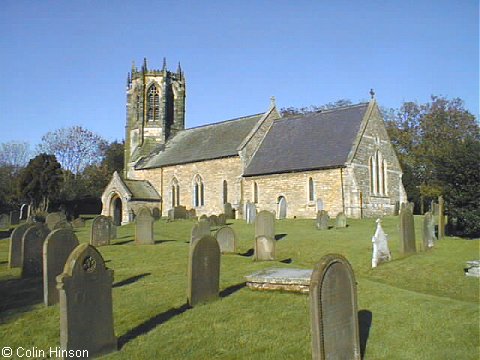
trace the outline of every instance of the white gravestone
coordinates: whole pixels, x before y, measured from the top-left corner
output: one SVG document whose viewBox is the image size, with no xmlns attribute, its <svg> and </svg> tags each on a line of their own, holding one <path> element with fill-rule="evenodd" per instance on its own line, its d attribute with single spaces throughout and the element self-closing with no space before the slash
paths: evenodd
<svg viewBox="0 0 480 360">
<path fill-rule="evenodd" d="M 388 237 L 383 230 L 381 226 L 381 219 L 376 219 L 377 227 L 374 235 L 372 238 L 373 247 L 372 260 L 372 268 L 376 268 L 379 263 L 391 260 L 391 254 L 388 245 Z"/>
</svg>

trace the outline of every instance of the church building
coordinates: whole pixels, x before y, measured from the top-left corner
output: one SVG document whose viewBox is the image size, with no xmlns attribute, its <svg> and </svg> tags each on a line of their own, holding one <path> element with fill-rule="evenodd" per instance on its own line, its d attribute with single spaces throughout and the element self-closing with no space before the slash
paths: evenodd
<svg viewBox="0 0 480 360">
<path fill-rule="evenodd" d="M 140 70 L 133 66 L 127 81 L 125 152 L 124 174 L 115 173 L 102 196 L 102 215 L 112 216 L 117 225 L 131 222 L 140 206 L 146 206 L 159 215 L 166 216 L 169 209 L 180 206 L 195 210 L 197 216 L 223 213 L 226 202 L 231 204 L 238 218 L 243 218 L 246 202 L 254 203 L 258 210 L 275 211 L 278 218 L 315 218 L 317 210 L 326 210 L 331 217 L 341 212 L 352 218 L 380 216 L 393 214 L 396 203 L 407 201 L 402 181 L 402 171 L 384 125 L 383 118 L 373 94 L 370 102 L 294 116 L 281 117 L 272 98 L 269 108 L 264 112 L 192 128 L 185 128 L 186 79 L 180 65 L 175 72 L 167 70 L 165 59 L 162 70 L 149 70 L 145 60 Z"/>
</svg>

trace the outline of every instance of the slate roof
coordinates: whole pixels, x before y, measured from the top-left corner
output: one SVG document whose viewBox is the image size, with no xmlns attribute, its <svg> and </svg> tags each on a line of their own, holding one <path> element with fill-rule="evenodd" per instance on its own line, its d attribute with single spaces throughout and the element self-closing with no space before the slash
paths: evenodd
<svg viewBox="0 0 480 360">
<path fill-rule="evenodd" d="M 128 189 L 132 194 L 131 200 L 135 200 L 160 201 L 160 197 L 158 193 L 154 188 L 148 181 L 144 180 L 122 180 Z"/>
<path fill-rule="evenodd" d="M 234 156 L 238 155 L 237 147 L 238 147 L 264 114 L 262 113 L 245 117 L 188 129 L 180 132 L 167 142 L 164 149 L 160 148 L 149 157 L 139 161 L 135 167 L 137 169 L 147 169 L 193 162 Z"/>
<path fill-rule="evenodd" d="M 368 102 L 352 106 L 275 120 L 259 148 L 245 170 L 243 176 L 250 176 L 328 168 L 332 168 L 344 166 L 360 129 L 363 118 L 368 106 Z"/>
</svg>

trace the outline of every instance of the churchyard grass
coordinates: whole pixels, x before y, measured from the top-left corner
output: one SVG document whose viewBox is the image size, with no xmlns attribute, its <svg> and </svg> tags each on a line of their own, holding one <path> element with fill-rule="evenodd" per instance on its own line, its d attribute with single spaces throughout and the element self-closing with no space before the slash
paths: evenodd
<svg viewBox="0 0 480 360">
<path fill-rule="evenodd" d="M 375 219 L 348 220 L 348 228 L 334 229 L 335 219 L 330 219 L 330 230 L 315 230 L 315 220 L 276 220 L 276 261 L 253 262 L 251 254 L 254 240 L 254 226 L 239 220 L 227 220 L 238 236 L 238 254 L 221 255 L 220 298 L 216 301 L 189 309 L 186 305 L 187 268 L 190 232 L 194 221 L 180 220 L 173 222 L 159 221 L 154 224 L 155 245 L 134 245 L 134 224 L 119 227 L 117 239 L 111 241 L 111 245 L 98 248 L 108 267 L 114 270 L 113 304 L 115 333 L 119 339 L 120 351 L 104 357 L 110 359 L 307 359 L 311 358 L 309 298 L 305 295 L 288 293 L 253 291 L 243 285 L 245 275 L 269 267 L 301 268 L 310 269 L 327 253 L 343 254 L 352 265 L 358 285 L 358 309 L 371 312 L 371 326 L 362 330 L 367 334 L 365 359 L 479 359 L 479 279 L 463 276 L 465 261 L 479 258 L 479 240 L 465 240 L 447 237 L 435 243 L 435 248 L 426 252 L 422 250 L 422 217 L 415 217 L 417 254 L 401 257 L 399 250 L 398 217 L 386 217 L 381 224 L 389 238 L 392 261 L 371 269 L 371 238 L 375 230 Z M 8 269 L 8 239 L 0 240 L 0 347 L 48 349 L 59 345 L 59 304 L 45 308 L 42 302 L 41 282 L 19 279 L 20 269 Z M 81 243 L 89 241 L 91 223 L 89 219 L 86 227 L 74 230 Z"/>
</svg>

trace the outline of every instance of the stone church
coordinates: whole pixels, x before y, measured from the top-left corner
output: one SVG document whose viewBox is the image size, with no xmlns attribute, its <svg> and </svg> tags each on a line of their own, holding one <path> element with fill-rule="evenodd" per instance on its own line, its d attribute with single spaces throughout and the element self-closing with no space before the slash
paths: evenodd
<svg viewBox="0 0 480 360">
<path fill-rule="evenodd" d="M 139 207 L 146 206 L 165 217 L 170 209 L 179 205 L 196 210 L 197 216 L 223 213 L 227 201 L 236 209 L 236 218 L 243 218 L 246 202 L 255 203 L 258 210 L 275 211 L 278 217 L 315 218 L 317 210 L 326 210 L 331 217 L 342 211 L 351 218 L 379 216 L 393 214 L 396 203 L 406 201 L 406 194 L 402 182 L 402 171 L 386 131 L 381 113 L 373 95 L 370 102 L 295 116 L 281 117 L 273 99 L 267 111 L 220 122 L 185 129 L 186 78 L 179 64 L 176 72 L 167 70 L 165 61 L 161 70 L 149 70 L 145 59 L 141 70 L 133 66 L 127 82 L 125 150 L 125 167 L 122 176 L 116 172 L 102 195 L 102 214 L 113 217 L 115 224 L 125 224 L 132 221 Z"/>
</svg>

